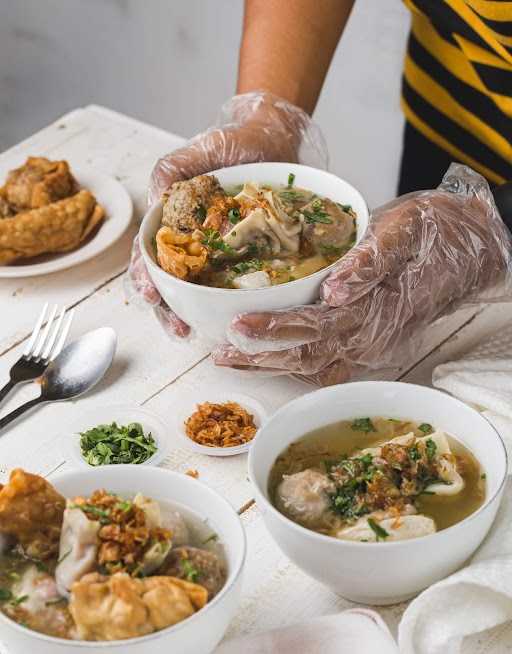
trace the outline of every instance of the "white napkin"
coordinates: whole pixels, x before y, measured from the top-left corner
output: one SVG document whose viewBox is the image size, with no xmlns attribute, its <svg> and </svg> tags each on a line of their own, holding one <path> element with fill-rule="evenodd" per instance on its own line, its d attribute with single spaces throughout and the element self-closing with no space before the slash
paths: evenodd
<svg viewBox="0 0 512 654">
<path fill-rule="evenodd" d="M 404 614 L 399 627 L 400 654 L 458 654 L 462 652 L 470 654 L 510 651 L 512 640 L 512 532 L 512 482 L 509 478 L 502 503 L 495 522 L 488 536 L 467 567 L 432 586 L 411 602 Z M 433 372 L 433 384 L 480 410 L 498 430 L 504 439 L 510 456 L 512 452 L 512 329 L 508 329 L 488 339 L 462 359 L 438 366 Z"/>
<path fill-rule="evenodd" d="M 375 612 L 364 609 L 353 609 L 334 615 L 317 618 L 307 622 L 258 634 L 230 640 L 223 644 L 216 650 L 216 654 L 294 654 L 398 654 L 398 649 L 385 623 Z"/>
</svg>

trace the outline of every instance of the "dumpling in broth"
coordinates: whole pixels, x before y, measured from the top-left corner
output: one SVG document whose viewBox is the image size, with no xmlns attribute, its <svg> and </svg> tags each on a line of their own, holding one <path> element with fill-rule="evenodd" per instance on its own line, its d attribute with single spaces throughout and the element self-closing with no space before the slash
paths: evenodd
<svg viewBox="0 0 512 654">
<path fill-rule="evenodd" d="M 88 519 L 80 508 L 71 508 L 69 502 L 64 514 L 59 550 L 59 562 L 55 571 L 55 577 L 60 595 L 68 596 L 73 583 L 89 572 L 94 570 L 98 548 L 98 533 L 101 526 L 99 521 L 93 521 Z"/>
<path fill-rule="evenodd" d="M 340 530 L 336 536 L 339 540 L 345 540 L 370 542 L 374 542 L 378 540 L 377 532 L 370 526 L 369 519 L 373 519 L 378 528 L 382 529 L 384 534 L 388 534 L 385 537 L 386 542 L 406 540 L 428 535 L 436 532 L 436 528 L 434 520 L 424 515 L 409 515 L 386 517 L 379 519 L 370 515 L 362 517 L 354 524 Z"/>
<path fill-rule="evenodd" d="M 265 190 L 254 184 L 245 184 L 241 192 L 234 199 L 244 202 L 255 203 L 255 207 L 250 212 L 245 219 L 235 225 L 224 237 L 224 241 L 238 252 L 243 253 L 251 243 L 263 248 L 275 255 L 282 253 L 288 253 L 293 254 L 298 252 L 300 244 L 301 223 L 287 214 L 278 196 L 270 190 Z"/>
</svg>

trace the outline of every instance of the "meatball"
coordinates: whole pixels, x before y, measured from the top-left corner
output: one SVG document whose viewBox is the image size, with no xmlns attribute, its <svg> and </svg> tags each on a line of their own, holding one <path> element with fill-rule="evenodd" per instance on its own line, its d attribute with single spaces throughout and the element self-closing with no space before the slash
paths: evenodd
<svg viewBox="0 0 512 654">
<path fill-rule="evenodd" d="M 292 520 L 306 527 L 317 528 L 325 524 L 329 516 L 330 500 L 328 494 L 335 492 L 335 484 L 325 474 L 313 469 L 307 469 L 301 472 L 290 475 L 283 475 L 283 480 L 277 488 L 276 497 L 276 504 L 280 511 Z"/>
<path fill-rule="evenodd" d="M 220 590 L 224 585 L 226 576 L 223 566 L 219 558 L 215 553 L 211 551 L 188 546 L 173 548 L 166 562 L 159 572 L 160 575 L 166 575 L 175 577 L 196 583 L 204 587 L 208 592 L 208 600 L 211 600 Z"/>
<path fill-rule="evenodd" d="M 352 245 L 355 237 L 355 220 L 353 215 L 344 209 L 338 204 L 328 199 L 321 199 L 317 198 L 299 210 L 305 221 L 302 238 L 302 247 L 308 254 L 322 254 L 326 255 L 341 254 Z"/>
<path fill-rule="evenodd" d="M 175 231 L 189 233 L 201 227 L 206 216 L 208 208 L 215 196 L 226 195 L 215 176 L 209 175 L 201 175 L 188 180 L 174 183 L 168 192 L 164 194 L 164 201 L 162 221 L 162 225 L 167 226 Z"/>
</svg>

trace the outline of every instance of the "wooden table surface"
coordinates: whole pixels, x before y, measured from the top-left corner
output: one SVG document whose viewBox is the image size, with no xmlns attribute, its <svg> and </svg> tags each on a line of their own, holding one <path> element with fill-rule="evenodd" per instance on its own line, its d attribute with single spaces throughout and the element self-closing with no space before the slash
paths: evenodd
<svg viewBox="0 0 512 654">
<path fill-rule="evenodd" d="M 0 383 L 6 377 L 9 367 L 17 359 L 45 300 L 76 308 L 71 338 L 99 326 L 112 326 L 118 334 L 118 349 L 114 364 L 101 384 L 92 393 L 76 401 L 44 406 L 10 428 L 0 439 L 0 482 L 12 466 L 19 466 L 47 476 L 72 466 L 63 456 L 60 442 L 77 411 L 107 405 L 141 405 L 159 414 L 170 425 L 182 398 L 195 394 L 208 395 L 208 388 L 243 392 L 258 398 L 270 413 L 289 400 L 311 390 L 307 385 L 284 377 L 264 378 L 252 377 L 217 368 L 211 362 L 208 349 L 199 342 L 178 343 L 168 338 L 150 312 L 124 299 L 123 277 L 128 264 L 130 245 L 144 212 L 147 181 L 155 159 L 183 143 L 182 138 L 99 106 L 89 106 L 69 113 L 36 134 L 0 155 L 0 180 L 30 154 L 67 159 L 72 166 L 90 166 L 119 180 L 131 194 L 135 209 L 131 227 L 120 241 L 95 259 L 71 269 L 41 277 L 0 280 Z M 198 470 L 200 480 L 223 494 L 239 512 L 247 532 L 249 546 L 242 602 L 225 638 L 297 622 L 354 606 L 303 574 L 281 552 L 267 534 L 254 502 L 246 471 L 246 456 L 216 458 L 197 455 L 177 446 L 161 465 L 176 471 Z M 430 385 L 433 367 L 458 356 L 512 319 L 512 305 L 491 305 L 468 308 L 432 327 L 414 362 L 394 377 L 409 382 Z M 32 384 L 13 394 L 1 411 L 1 415 L 36 394 Z M 405 605 L 398 605 L 378 610 L 394 632 Z"/>
</svg>

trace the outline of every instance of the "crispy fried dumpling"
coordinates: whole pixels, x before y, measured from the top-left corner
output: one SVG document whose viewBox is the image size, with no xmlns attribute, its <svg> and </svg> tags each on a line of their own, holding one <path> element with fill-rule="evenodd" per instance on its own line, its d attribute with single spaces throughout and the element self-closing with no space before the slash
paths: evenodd
<svg viewBox="0 0 512 654">
<path fill-rule="evenodd" d="M 158 231 L 156 235 L 157 257 L 158 262 L 162 269 L 180 279 L 185 279 L 192 278 L 200 273 L 206 265 L 208 256 L 208 252 L 205 246 L 201 242 L 203 235 L 201 232 L 187 233 L 178 233 L 169 227 L 163 226 Z"/>
<path fill-rule="evenodd" d="M 64 596 L 68 596 L 73 583 L 87 573 L 92 571 L 95 567 L 98 548 L 98 533 L 101 525 L 99 521 L 89 520 L 80 508 L 72 508 L 68 500 L 68 505 L 64 513 L 59 550 L 59 562 L 55 571 L 55 577 L 59 591 Z"/>
<path fill-rule="evenodd" d="M 291 475 L 283 475 L 283 480 L 279 485 L 276 492 L 276 504 L 280 511 L 292 520 L 310 528 L 321 527 L 327 517 L 330 507 L 330 502 L 328 494 L 335 492 L 335 485 L 325 474 L 313 469 L 308 469 Z"/>
<path fill-rule="evenodd" d="M 83 190 L 73 196 L 45 206 L 20 213 L 12 217 L 0 220 L 0 265 L 6 265 L 20 259 L 33 257 L 45 253 L 65 252 L 78 246 L 94 229 L 104 219 L 104 210 L 96 201 L 93 195 L 88 190 Z"/>
<path fill-rule="evenodd" d="M 175 578 L 158 576 L 139 579 L 130 577 L 127 573 L 117 573 L 108 578 L 95 572 L 87 575 L 73 585 L 69 609 L 77 627 L 78 638 L 85 640 L 111 640 L 132 638 L 145 635 L 180 622 L 204 606 L 207 601 L 207 591 L 202 586 Z"/>
<path fill-rule="evenodd" d="M 36 559 L 46 559 L 58 551 L 61 528 L 65 506 L 65 499 L 53 487 L 50 483 L 40 476 L 28 473 L 21 469 L 16 469 L 11 472 L 9 483 L 0 489 L 0 533 L 15 537 L 28 557 Z"/>
<path fill-rule="evenodd" d="M 2 194 L 8 204 L 16 213 L 45 206 L 72 195 L 77 190 L 77 185 L 70 171 L 68 163 L 64 161 L 51 161 L 42 157 L 29 157 L 23 166 L 9 172 L 6 183 L 2 189 Z"/>
<path fill-rule="evenodd" d="M 368 520 L 374 520 L 375 525 L 379 528 L 383 530 L 381 539 L 386 542 L 406 540 L 428 535 L 436 532 L 436 528 L 434 520 L 424 515 L 406 515 L 386 517 L 379 518 L 375 513 L 358 519 L 353 525 L 341 529 L 336 535 L 337 539 L 355 541 L 374 542 L 378 540 L 376 530 L 372 529 Z"/>
</svg>

